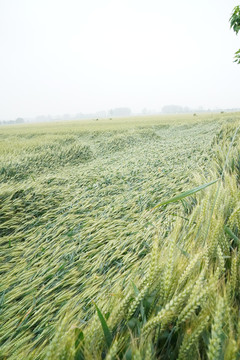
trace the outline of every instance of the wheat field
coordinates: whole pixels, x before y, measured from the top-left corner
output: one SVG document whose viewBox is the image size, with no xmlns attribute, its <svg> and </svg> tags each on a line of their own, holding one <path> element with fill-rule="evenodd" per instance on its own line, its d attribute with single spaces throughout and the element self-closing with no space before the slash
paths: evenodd
<svg viewBox="0 0 240 360">
<path fill-rule="evenodd" d="M 239 318 L 240 290 L 240 113 L 235 113 L 216 114 L 137 117 L 129 118 L 5 126 L 0 127 L 0 229 L 1 243 L 0 266 L 1 281 L 0 290 L 0 359 L 47 359 L 51 360 L 132 359 L 209 359 L 240 360 L 240 322 Z"/>
</svg>

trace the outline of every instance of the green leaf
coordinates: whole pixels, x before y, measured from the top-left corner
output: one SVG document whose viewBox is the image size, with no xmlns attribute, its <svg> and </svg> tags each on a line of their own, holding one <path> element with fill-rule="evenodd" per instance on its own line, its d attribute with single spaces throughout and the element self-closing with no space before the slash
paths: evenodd
<svg viewBox="0 0 240 360">
<path fill-rule="evenodd" d="M 129 347 L 126 352 L 124 358 L 127 360 L 132 360 L 132 349 Z"/>
<path fill-rule="evenodd" d="M 84 360 L 84 357 L 82 345 L 84 339 L 84 335 L 82 331 L 78 328 L 76 328 L 75 331 L 75 355 L 74 359 L 77 360 Z"/>
<path fill-rule="evenodd" d="M 138 288 L 137 287 L 134 283 L 135 282 L 131 281 L 132 283 L 132 284 L 134 291 L 135 295 L 138 296 L 139 292 Z"/>
<path fill-rule="evenodd" d="M 129 320 L 127 324 L 132 331 L 136 326 L 137 324 L 137 319 L 135 318 L 133 318 Z"/>
<path fill-rule="evenodd" d="M 75 335 L 76 339 L 75 343 L 75 347 L 78 347 L 81 341 L 83 341 L 84 337 L 83 331 L 78 328 L 76 328 L 75 331 Z"/>
<path fill-rule="evenodd" d="M 146 318 L 145 309 L 143 301 L 141 301 L 140 306 L 140 311 L 142 319 L 142 322 L 145 323 L 146 322 Z"/>
<path fill-rule="evenodd" d="M 189 221 L 189 219 L 178 214 L 174 213 L 172 213 L 168 214 L 174 216 L 179 217 L 187 221 Z"/>
<path fill-rule="evenodd" d="M 240 240 L 231 230 L 231 229 L 226 226 L 224 226 L 224 230 L 226 234 L 227 234 L 234 240 L 237 245 L 240 245 Z"/>
<path fill-rule="evenodd" d="M 183 249 L 177 244 L 176 245 L 177 247 L 180 251 L 185 257 L 190 258 L 190 254 Z"/>
<path fill-rule="evenodd" d="M 112 335 L 106 322 L 105 319 L 100 310 L 97 306 L 98 305 L 94 304 L 96 308 L 99 319 L 100 320 L 104 335 L 108 348 L 110 348 L 112 341 Z"/>
<path fill-rule="evenodd" d="M 105 315 L 106 320 L 108 320 L 110 316 L 110 312 L 107 312 Z"/>
<path fill-rule="evenodd" d="M 230 22 L 230 28 L 232 28 L 234 32 L 236 32 L 237 35 L 240 29 L 239 27 L 240 25 L 240 7 L 238 6 L 236 6 L 233 10 L 232 14 L 229 20 Z"/>
<path fill-rule="evenodd" d="M 170 203 L 179 201 L 183 199 L 200 191 L 208 187 L 212 185 L 221 179 L 219 178 L 217 179 L 212 181 L 208 183 L 206 183 L 195 188 L 189 190 L 173 197 L 173 198 L 166 200 L 156 205 L 153 209 L 155 209 L 161 206 L 166 205 Z"/>
</svg>

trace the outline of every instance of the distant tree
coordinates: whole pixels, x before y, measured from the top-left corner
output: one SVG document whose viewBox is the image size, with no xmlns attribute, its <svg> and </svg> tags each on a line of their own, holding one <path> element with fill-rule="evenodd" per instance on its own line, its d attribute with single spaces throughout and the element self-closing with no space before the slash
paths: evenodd
<svg viewBox="0 0 240 360">
<path fill-rule="evenodd" d="M 163 106 L 162 111 L 164 113 L 170 113 L 168 114 L 175 113 L 183 113 L 183 108 L 182 106 L 174 105 L 165 105 L 167 106 Z"/>
<path fill-rule="evenodd" d="M 16 124 L 24 123 L 24 119 L 20 117 L 19 117 L 15 120 Z"/>
<path fill-rule="evenodd" d="M 63 115 L 62 120 L 70 120 L 70 115 L 66 113 L 66 114 Z"/>
<path fill-rule="evenodd" d="M 131 109 L 127 107 L 122 107 L 120 108 L 116 108 L 109 110 L 109 115 L 110 117 L 115 116 L 120 116 L 118 117 L 122 116 L 124 117 L 125 116 L 130 116 L 131 114 Z"/>
<path fill-rule="evenodd" d="M 240 30 L 240 6 L 236 6 L 233 10 L 232 14 L 229 21 L 230 21 L 230 28 L 232 28 L 237 35 Z M 240 48 L 235 54 L 235 58 L 234 62 L 237 62 L 235 63 L 240 64 Z"/>
</svg>

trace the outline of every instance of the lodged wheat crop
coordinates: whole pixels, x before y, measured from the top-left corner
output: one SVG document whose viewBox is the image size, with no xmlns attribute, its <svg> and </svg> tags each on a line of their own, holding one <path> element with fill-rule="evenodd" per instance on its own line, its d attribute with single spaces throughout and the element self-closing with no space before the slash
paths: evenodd
<svg viewBox="0 0 240 360">
<path fill-rule="evenodd" d="M 0 218 L 1 253 L 0 318 L 0 359 L 72 359 L 76 360 L 89 359 L 240 359 L 240 325 L 239 316 L 240 286 L 240 145 L 239 114 L 225 114 L 220 116 L 206 115 L 193 119 L 189 117 L 176 117 L 105 121 L 51 124 L 44 125 L 2 127 L 0 134 Z"/>
</svg>

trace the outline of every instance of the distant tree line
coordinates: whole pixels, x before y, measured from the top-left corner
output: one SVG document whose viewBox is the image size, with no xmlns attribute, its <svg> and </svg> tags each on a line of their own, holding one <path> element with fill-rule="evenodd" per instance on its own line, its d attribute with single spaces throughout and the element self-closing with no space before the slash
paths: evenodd
<svg viewBox="0 0 240 360">
<path fill-rule="evenodd" d="M 162 113 L 170 113 L 168 114 L 177 113 L 186 113 L 191 111 L 191 109 L 189 107 L 185 106 L 185 107 L 177 105 L 165 105 L 167 106 L 163 106 L 162 111 Z"/>
<path fill-rule="evenodd" d="M 118 107 L 120 108 L 116 108 L 109 110 L 109 116 L 130 116 L 132 113 L 131 109 L 127 107 Z"/>
<path fill-rule="evenodd" d="M 20 117 L 19 117 L 15 120 L 6 120 L 0 121 L 0 125 L 15 124 L 20 124 L 24 123 L 24 119 Z"/>
<path fill-rule="evenodd" d="M 24 120 L 23 118 L 19 117 L 15 120 L 0 120 L 0 125 L 15 124 L 20 124 L 26 122 L 26 123 L 33 122 L 46 122 L 66 120 L 71 120 L 92 119 L 96 118 L 100 119 L 116 117 L 124 117 L 131 116 L 132 114 L 132 110 L 128 107 L 119 107 L 117 108 L 113 108 L 107 111 L 104 110 L 93 113 L 78 113 L 74 115 L 68 114 L 52 116 L 48 115 L 43 115 L 37 116 L 33 118 L 28 118 Z"/>
<path fill-rule="evenodd" d="M 163 106 L 162 111 L 163 114 L 172 114 L 195 113 L 196 116 L 196 113 L 217 112 L 239 112 L 240 110 L 240 108 L 226 108 L 206 109 L 201 106 L 197 108 L 190 108 L 186 106 L 172 105 L 165 105 L 167 106 Z"/>
</svg>

